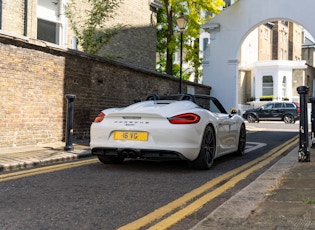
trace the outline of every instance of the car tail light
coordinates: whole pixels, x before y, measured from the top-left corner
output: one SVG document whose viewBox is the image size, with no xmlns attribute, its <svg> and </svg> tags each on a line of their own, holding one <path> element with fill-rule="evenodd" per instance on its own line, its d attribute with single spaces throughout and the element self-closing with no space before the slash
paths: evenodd
<svg viewBox="0 0 315 230">
<path fill-rule="evenodd" d="M 97 117 L 94 119 L 94 123 L 95 122 L 99 123 L 100 122 L 105 118 L 105 114 L 102 112 L 100 113 L 99 113 Z"/>
<path fill-rule="evenodd" d="M 168 118 L 169 122 L 172 124 L 194 124 L 199 122 L 200 120 L 200 116 L 196 114 L 190 113 L 185 113 L 187 114 L 182 114 L 178 115 Z"/>
<path fill-rule="evenodd" d="M 295 106 L 296 104 L 297 109 L 297 113 L 300 114 L 300 106 L 298 102 L 294 102 Z"/>
</svg>

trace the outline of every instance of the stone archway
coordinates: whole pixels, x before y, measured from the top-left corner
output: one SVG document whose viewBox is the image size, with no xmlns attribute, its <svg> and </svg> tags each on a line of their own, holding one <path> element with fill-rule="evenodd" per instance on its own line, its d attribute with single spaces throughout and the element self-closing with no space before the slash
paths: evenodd
<svg viewBox="0 0 315 230">
<path fill-rule="evenodd" d="M 259 25 L 269 21 L 282 20 L 286 20 L 294 22 L 301 25 L 314 37 L 315 33 L 315 24 L 314 26 L 315 16 L 313 12 L 315 5 L 315 0 L 263 0 L 240 0 L 233 5 L 225 10 L 203 26 L 206 31 L 210 32 L 211 43 L 204 53 L 204 65 L 203 63 L 204 74 L 203 83 L 212 87 L 212 95 L 220 99 L 226 108 L 238 107 L 238 68 L 240 48 L 244 40 L 251 31 Z"/>
</svg>

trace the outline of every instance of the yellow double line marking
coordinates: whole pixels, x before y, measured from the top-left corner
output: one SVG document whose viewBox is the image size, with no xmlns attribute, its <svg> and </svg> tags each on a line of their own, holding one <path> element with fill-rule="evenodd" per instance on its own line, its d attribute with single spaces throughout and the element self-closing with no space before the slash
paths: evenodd
<svg viewBox="0 0 315 230">
<path fill-rule="evenodd" d="M 195 189 L 170 203 L 157 209 L 151 213 L 126 225 L 119 228 L 119 230 L 126 230 L 139 229 L 148 225 L 158 220 L 167 215 L 169 216 L 147 229 L 159 229 L 157 230 L 166 229 L 171 227 L 188 216 L 194 213 L 203 207 L 204 205 L 234 186 L 249 175 L 259 169 L 267 165 L 286 151 L 297 144 L 299 138 L 295 137 L 258 158 L 240 167 L 226 173 L 208 182 L 200 187 Z M 227 182 L 210 192 L 206 193 L 210 189 L 226 180 L 228 180 Z M 194 199 L 199 196 L 201 197 L 192 202 L 191 202 Z M 171 213 L 180 208 L 180 210 L 172 214 Z M 186 205 L 186 207 L 182 208 L 181 207 Z"/>
<path fill-rule="evenodd" d="M 93 163 L 99 162 L 98 159 L 89 159 L 91 160 L 86 160 L 82 161 L 74 162 L 63 164 L 57 165 L 47 166 L 40 168 L 33 169 L 22 171 L 15 172 L 6 174 L 0 175 L 0 182 L 22 178 L 36 175 L 41 174 L 48 173 L 61 170 L 70 168 L 77 167 Z"/>
<path fill-rule="evenodd" d="M 119 230 L 126 230 L 139 229 L 149 225 L 165 216 L 165 218 L 147 229 L 168 229 L 186 217 L 194 213 L 203 207 L 204 205 L 234 186 L 249 175 L 259 169 L 265 166 L 298 143 L 298 138 L 294 137 L 283 144 L 277 147 L 260 157 L 240 167 L 226 173 L 208 182 L 166 205 L 159 208 L 145 216 L 119 228 Z M 0 175 L 0 182 L 22 178 L 40 174 L 52 172 L 85 165 L 98 162 L 98 159 L 87 160 L 58 165 L 54 165 L 40 168 Z M 212 191 L 206 192 L 225 181 L 228 181 Z M 180 211 L 174 212 L 177 208 Z M 195 201 L 191 202 L 193 199 L 197 199 Z M 201 196 L 199 199 L 195 198 Z"/>
</svg>

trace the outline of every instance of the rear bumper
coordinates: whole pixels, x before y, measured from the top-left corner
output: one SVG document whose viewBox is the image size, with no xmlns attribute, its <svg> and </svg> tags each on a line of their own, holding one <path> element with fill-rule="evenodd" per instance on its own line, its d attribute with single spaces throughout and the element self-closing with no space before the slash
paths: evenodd
<svg viewBox="0 0 315 230">
<path fill-rule="evenodd" d="M 96 155 L 96 156 L 100 155 L 107 156 L 114 156 L 126 158 L 139 158 L 155 160 L 188 160 L 188 159 L 178 152 L 174 151 L 161 150 L 143 149 L 113 148 L 92 148 L 92 155 Z"/>
<path fill-rule="evenodd" d="M 124 127 L 108 127 L 102 124 L 93 124 L 91 127 L 91 137 L 90 146 L 94 154 L 101 154 L 117 156 L 120 154 L 125 154 L 127 159 L 130 155 L 135 155 L 140 158 L 173 158 L 195 160 L 199 154 L 203 131 L 203 130 L 192 125 L 164 126 L 157 122 L 157 124 L 153 124 L 148 127 L 139 127 L 133 126 L 132 128 Z M 149 133 L 147 141 L 125 140 L 115 140 L 114 135 L 115 130 L 124 131 L 143 131 Z"/>
</svg>

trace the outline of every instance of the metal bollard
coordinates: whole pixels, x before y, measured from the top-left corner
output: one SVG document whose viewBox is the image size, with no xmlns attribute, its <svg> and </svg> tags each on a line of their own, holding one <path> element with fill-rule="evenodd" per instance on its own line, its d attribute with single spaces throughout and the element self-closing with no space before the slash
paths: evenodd
<svg viewBox="0 0 315 230">
<path fill-rule="evenodd" d="M 310 100 L 310 101 L 312 104 L 311 119 L 311 141 L 312 145 L 311 143 L 311 148 L 315 148 L 315 97 L 311 97 Z"/>
<path fill-rule="evenodd" d="M 74 149 L 72 144 L 73 138 L 73 126 L 74 108 L 74 100 L 76 96 L 72 94 L 66 94 L 67 103 L 67 107 L 66 124 L 66 132 L 65 134 L 66 144 L 64 148 L 65 151 L 69 151 Z"/>
<path fill-rule="evenodd" d="M 297 90 L 300 95 L 300 117 L 299 138 L 299 144 L 298 161 L 301 162 L 309 162 L 310 160 L 310 155 L 308 145 L 308 126 L 307 105 L 307 101 L 306 97 L 310 88 L 307 86 L 301 86 L 297 88 Z"/>
</svg>

